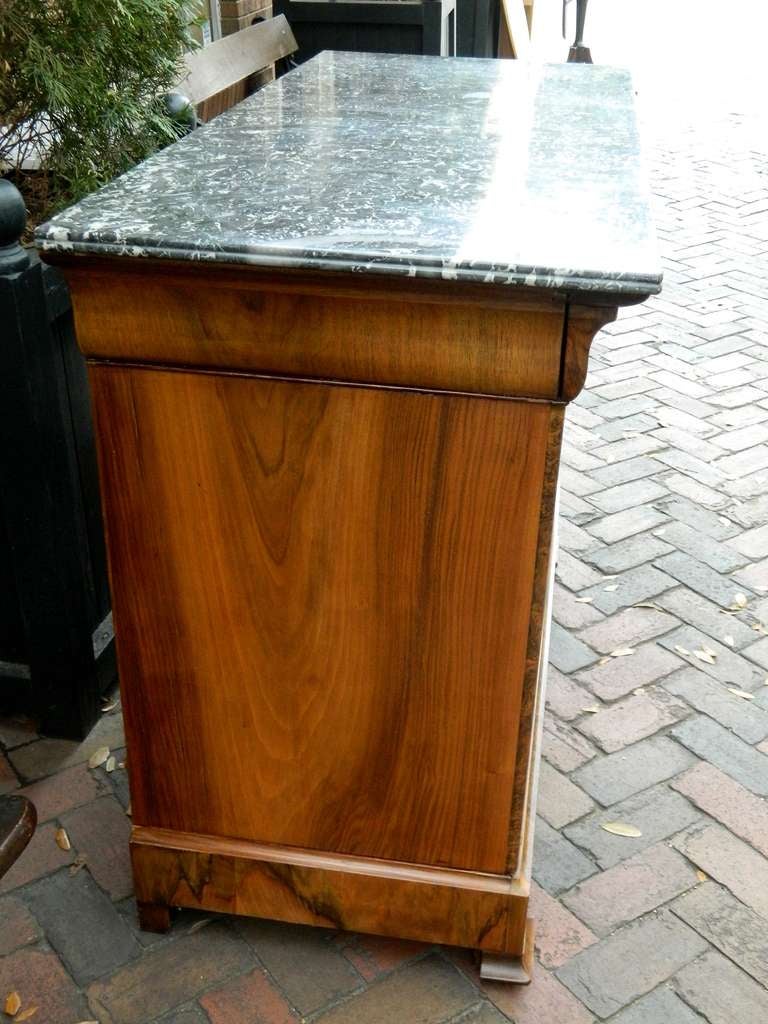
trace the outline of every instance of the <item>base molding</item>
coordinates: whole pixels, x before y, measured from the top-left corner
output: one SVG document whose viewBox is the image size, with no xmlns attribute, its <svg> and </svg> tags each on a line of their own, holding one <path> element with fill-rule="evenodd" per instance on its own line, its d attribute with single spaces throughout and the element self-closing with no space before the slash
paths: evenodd
<svg viewBox="0 0 768 1024">
<path fill-rule="evenodd" d="M 492 980 L 515 984 L 529 984 L 532 979 L 534 964 L 534 945 L 535 927 L 533 918 L 527 918 L 522 953 L 518 956 L 510 956 L 484 952 L 480 954 L 480 977 L 485 980 Z"/>
<path fill-rule="evenodd" d="M 142 927 L 161 930 L 168 925 L 163 909 L 179 906 L 464 947 L 523 963 L 531 943 L 527 918 L 529 884 L 526 879 L 347 856 L 138 826 L 132 829 L 131 850 L 136 894 Z"/>
</svg>

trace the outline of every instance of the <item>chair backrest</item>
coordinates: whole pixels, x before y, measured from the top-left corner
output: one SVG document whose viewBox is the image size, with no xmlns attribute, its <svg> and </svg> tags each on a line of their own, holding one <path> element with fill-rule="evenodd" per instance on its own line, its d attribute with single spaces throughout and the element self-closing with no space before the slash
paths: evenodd
<svg viewBox="0 0 768 1024">
<path fill-rule="evenodd" d="M 201 121 L 206 121 L 228 109 L 253 91 L 255 75 L 269 68 L 278 60 L 296 52 L 297 44 L 286 18 L 281 14 L 274 18 L 257 23 L 214 42 L 203 48 L 184 55 L 186 70 L 175 88 L 192 102 Z"/>
</svg>

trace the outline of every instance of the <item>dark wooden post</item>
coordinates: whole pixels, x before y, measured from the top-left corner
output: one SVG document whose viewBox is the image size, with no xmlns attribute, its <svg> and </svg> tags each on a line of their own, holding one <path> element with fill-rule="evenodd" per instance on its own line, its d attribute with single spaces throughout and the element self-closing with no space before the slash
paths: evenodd
<svg viewBox="0 0 768 1024">
<path fill-rule="evenodd" d="M 114 676 L 114 657 L 110 648 L 104 661 L 94 650 L 94 633 L 100 622 L 99 589 L 103 585 L 94 578 L 88 520 L 95 512 L 84 507 L 78 440 L 68 386 L 66 359 L 51 324 L 41 263 L 19 244 L 26 224 L 25 204 L 18 190 L 8 181 L 0 179 L 0 321 L 3 325 L 0 347 L 0 542 L 5 544 L 1 564 L 9 578 L 1 583 L 15 599 L 22 636 L 17 646 L 19 664 L 3 665 L 0 699 L 31 712 L 40 720 L 43 731 L 78 738 L 85 735 L 100 713 L 100 695 Z"/>
</svg>

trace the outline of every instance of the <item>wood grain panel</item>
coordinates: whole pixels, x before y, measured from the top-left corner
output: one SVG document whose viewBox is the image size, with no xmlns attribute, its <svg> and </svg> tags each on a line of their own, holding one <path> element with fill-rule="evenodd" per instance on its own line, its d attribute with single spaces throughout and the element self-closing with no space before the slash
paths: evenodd
<svg viewBox="0 0 768 1024">
<path fill-rule="evenodd" d="M 543 404 L 94 365 L 92 372 L 129 748 L 134 823 L 162 828 L 426 864 L 504 873 L 539 519 L 551 409 Z"/>
<path fill-rule="evenodd" d="M 150 926 L 167 927 L 161 908 L 178 906 L 263 917 L 290 922 L 476 948 L 515 956 L 523 951 L 528 891 L 498 876 L 442 871 L 427 868 L 399 870 L 397 865 L 367 861 L 360 864 L 341 857 L 231 842 L 208 836 L 194 836 L 134 828 L 131 851 L 139 910 Z"/>
<path fill-rule="evenodd" d="M 529 308 L 485 307 L 470 302 L 400 301 L 376 292 L 355 297 L 237 287 L 203 274 L 200 278 L 67 272 L 73 292 L 79 345 L 92 358 L 188 367 L 217 368 L 271 374 L 485 394 L 557 398 L 559 389 L 564 312 L 562 307 Z"/>
</svg>

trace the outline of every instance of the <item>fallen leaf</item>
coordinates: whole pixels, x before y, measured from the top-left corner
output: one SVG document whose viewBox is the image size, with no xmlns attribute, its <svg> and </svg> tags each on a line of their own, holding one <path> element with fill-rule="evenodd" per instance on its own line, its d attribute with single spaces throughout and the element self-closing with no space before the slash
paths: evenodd
<svg viewBox="0 0 768 1024">
<path fill-rule="evenodd" d="M 200 930 L 205 927 L 212 922 L 213 918 L 204 918 L 197 921 L 190 926 L 187 930 L 186 934 L 192 934 Z"/>
<path fill-rule="evenodd" d="M 699 881 L 703 882 L 709 880 L 709 876 L 705 872 L 700 869 L 696 870 L 696 875 Z"/>
<path fill-rule="evenodd" d="M 709 664 L 715 664 L 715 656 L 708 651 L 703 649 L 693 651 L 693 655 L 699 660 Z"/>
<path fill-rule="evenodd" d="M 598 664 L 599 665 L 601 666 L 610 662 L 611 660 L 610 656 L 606 656 L 599 659 Z"/>
<path fill-rule="evenodd" d="M 612 834 L 623 837 L 632 838 L 642 837 L 642 831 L 633 825 L 620 822 L 609 822 L 601 825 L 602 829 Z"/>
<path fill-rule="evenodd" d="M 592 603 L 593 598 L 589 596 L 579 597 L 575 598 L 575 603 Z"/>
<path fill-rule="evenodd" d="M 615 658 L 623 657 L 633 655 L 635 654 L 635 649 L 626 646 L 624 647 L 620 647 L 610 652 L 610 657 Z"/>
<path fill-rule="evenodd" d="M 683 647 L 679 645 L 675 645 L 674 649 L 682 655 L 686 656 L 690 656 L 690 651 Z"/>
<path fill-rule="evenodd" d="M 740 592 L 737 592 L 734 596 L 732 604 L 728 607 L 731 609 L 743 609 L 747 607 L 748 601 L 747 596 Z"/>
<path fill-rule="evenodd" d="M 582 712 L 591 714 L 598 713 L 601 709 L 601 707 L 597 705 L 589 706 L 580 708 Z"/>
<path fill-rule="evenodd" d="M 603 582 L 611 580 L 618 578 L 618 574 L 605 574 L 607 575 L 603 575 L 602 580 Z"/>
<path fill-rule="evenodd" d="M 728 691 L 737 696 L 743 699 L 750 700 L 754 700 L 754 694 L 748 692 L 734 687 L 727 687 Z"/>
<path fill-rule="evenodd" d="M 18 1012 L 21 1007 L 21 1000 L 18 992 L 12 991 L 6 997 L 4 1005 L 4 1012 L 7 1016 L 12 1017 Z"/>
<path fill-rule="evenodd" d="M 31 1006 L 15 1017 L 14 1018 L 14 1024 L 18 1024 L 20 1022 L 28 1020 L 36 1014 L 38 1010 L 38 1006 Z"/>
<path fill-rule="evenodd" d="M 657 604 L 653 602 L 641 602 L 634 605 L 633 607 L 638 608 L 642 608 L 649 609 L 661 612 L 665 611 Z"/>
<path fill-rule="evenodd" d="M 107 713 L 113 710 L 118 707 L 119 701 L 117 700 L 111 700 L 104 704 L 101 709 L 102 713 Z"/>
<path fill-rule="evenodd" d="M 81 853 L 76 856 L 69 868 L 69 875 L 73 877 L 85 866 L 87 859 L 85 855 Z"/>
<path fill-rule="evenodd" d="M 60 827 L 57 830 L 55 834 L 55 840 L 60 849 L 68 852 L 71 848 L 71 844 L 67 833 L 65 829 Z"/>
<path fill-rule="evenodd" d="M 116 764 L 116 758 L 112 755 L 110 755 L 105 763 L 105 770 L 107 773 L 111 773 L 115 770 Z"/>
<path fill-rule="evenodd" d="M 730 635 L 726 635 L 723 639 L 723 642 L 727 645 L 731 647 L 735 646 L 735 641 L 734 637 Z"/>
<path fill-rule="evenodd" d="M 613 584 L 603 588 L 604 592 L 614 592 L 618 590 L 618 584 Z"/>
<path fill-rule="evenodd" d="M 94 769 L 104 764 L 110 756 L 110 751 L 109 747 L 104 746 L 97 749 L 90 757 L 88 761 L 88 767 Z"/>
<path fill-rule="evenodd" d="M 762 635 L 768 635 L 768 629 L 762 622 L 758 622 L 751 626 L 752 630 L 758 632 Z"/>
<path fill-rule="evenodd" d="M 125 810 L 125 814 L 130 817 L 132 816 L 132 810 L 131 803 L 130 800 Z"/>
<path fill-rule="evenodd" d="M 712 657 L 717 657 L 717 652 L 713 650 L 706 644 L 702 644 L 702 649 Z"/>
</svg>

